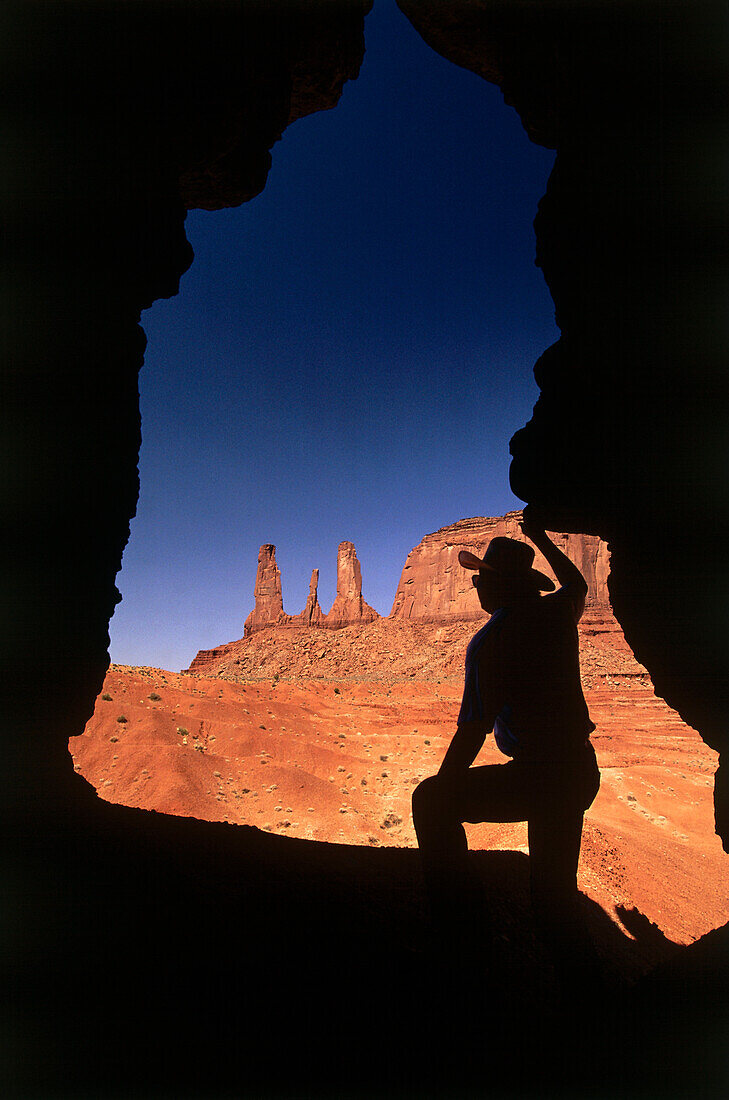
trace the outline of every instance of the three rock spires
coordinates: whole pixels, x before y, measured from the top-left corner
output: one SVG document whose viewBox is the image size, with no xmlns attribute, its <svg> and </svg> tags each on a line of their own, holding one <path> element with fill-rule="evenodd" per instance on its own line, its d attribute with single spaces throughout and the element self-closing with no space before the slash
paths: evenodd
<svg viewBox="0 0 729 1100">
<path fill-rule="evenodd" d="M 255 607 L 245 620 L 244 638 L 269 625 L 295 625 L 327 627 L 337 629 L 354 623 L 367 623 L 379 618 L 378 613 L 363 600 L 361 569 L 353 543 L 345 541 L 339 544 L 337 556 L 337 584 L 335 600 L 328 614 L 324 614 L 318 602 L 317 594 L 319 570 L 313 569 L 306 606 L 299 615 L 287 615 L 283 609 L 281 575 L 275 559 L 275 545 L 263 544 L 259 552 L 256 580 L 254 589 Z"/>
</svg>

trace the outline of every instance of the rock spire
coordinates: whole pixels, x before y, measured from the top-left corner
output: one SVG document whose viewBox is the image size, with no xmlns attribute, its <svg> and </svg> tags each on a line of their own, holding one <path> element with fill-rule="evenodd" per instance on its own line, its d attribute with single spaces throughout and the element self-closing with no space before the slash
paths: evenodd
<svg viewBox="0 0 729 1100">
<path fill-rule="evenodd" d="M 265 544 L 260 547 L 258 559 L 258 567 L 254 589 L 255 607 L 245 620 L 244 629 L 244 638 L 264 626 L 276 624 L 284 618 L 281 582 L 281 575 L 275 560 L 275 545 Z"/>
<path fill-rule="evenodd" d="M 319 569 L 313 569 L 309 587 L 309 592 L 306 604 L 304 609 L 299 616 L 295 617 L 301 625 L 310 626 L 320 625 L 324 617 L 322 610 L 318 602 L 318 589 Z"/>
<path fill-rule="evenodd" d="M 362 582 L 361 569 L 353 542 L 344 541 L 339 544 L 337 558 L 337 582 L 336 597 L 323 625 L 333 628 L 339 628 L 355 623 L 365 623 L 373 621 L 379 617 L 377 612 L 367 604 L 362 595 Z"/>
</svg>

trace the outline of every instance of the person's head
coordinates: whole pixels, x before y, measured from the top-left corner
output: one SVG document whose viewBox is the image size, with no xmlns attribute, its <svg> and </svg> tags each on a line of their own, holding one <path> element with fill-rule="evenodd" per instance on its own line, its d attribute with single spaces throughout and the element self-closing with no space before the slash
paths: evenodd
<svg viewBox="0 0 729 1100">
<path fill-rule="evenodd" d="M 490 613 L 500 607 L 509 606 L 516 602 L 538 597 L 541 591 L 551 591 L 556 586 L 549 578 L 533 568 L 534 550 L 525 543 L 503 537 L 497 537 L 491 540 L 482 559 L 467 551 L 459 552 L 459 562 L 463 567 L 476 571 L 473 580 L 481 606 L 486 611 Z"/>
<path fill-rule="evenodd" d="M 509 606 L 518 601 L 538 597 L 540 593 L 540 587 L 529 576 L 516 578 L 511 578 L 501 575 L 496 572 L 483 569 L 476 572 L 471 580 L 475 588 L 482 608 L 490 614 L 501 607 Z"/>
</svg>

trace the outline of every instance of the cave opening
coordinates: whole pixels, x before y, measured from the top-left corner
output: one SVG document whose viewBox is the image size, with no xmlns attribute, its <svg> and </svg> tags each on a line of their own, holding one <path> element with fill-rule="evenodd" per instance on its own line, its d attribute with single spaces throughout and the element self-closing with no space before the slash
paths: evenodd
<svg viewBox="0 0 729 1100">
<path fill-rule="evenodd" d="M 519 503 L 506 486 L 505 454 L 514 428 L 528 419 L 535 394 L 530 365 L 557 334 L 542 277 L 532 266 L 531 221 L 553 160 L 552 152 L 530 142 L 499 89 L 437 57 L 391 4 L 368 16 L 368 56 L 335 109 L 300 120 L 275 147 L 270 177 L 261 195 L 234 210 L 189 213 L 186 226 L 197 257 L 178 294 L 145 313 L 148 347 L 141 379 L 143 434 L 140 500 L 119 583 L 125 597 L 112 622 L 112 657 L 119 665 L 173 669 L 190 663 L 191 651 L 241 636 L 258 543 L 278 542 L 287 611 L 304 605 L 307 577 L 353 529 L 365 569 L 365 595 L 387 616 L 405 555 L 424 532 L 478 511 L 501 514 Z M 313 805 L 290 807 L 278 792 L 292 781 L 266 781 L 267 808 L 247 807 L 251 778 L 223 775 L 217 719 L 201 713 L 200 701 L 174 689 L 176 703 L 162 723 L 171 675 L 160 681 L 119 686 L 119 696 L 96 704 L 108 744 L 85 758 L 101 796 L 135 806 L 254 825 L 315 839 L 349 839 L 337 816 L 352 813 L 351 782 L 383 797 L 354 833 L 358 843 L 413 842 L 406 796 L 437 751 L 418 749 L 423 700 L 392 699 L 392 688 L 369 687 L 346 701 L 359 709 L 359 723 L 337 716 L 336 752 L 360 743 L 363 759 L 319 767 L 326 794 L 326 825 Z M 611 831 L 674 820 L 653 807 L 657 794 L 663 811 L 670 777 L 656 787 L 651 768 L 624 781 L 620 756 L 610 766 L 616 803 L 629 811 Z M 246 757 L 269 768 L 270 707 L 289 691 L 286 665 L 268 692 L 254 688 L 235 701 L 256 733 L 246 741 Z M 698 834 L 719 874 L 722 860 L 710 838 L 707 791 L 716 756 L 696 746 L 688 785 L 699 790 Z M 296 705 L 307 715 L 321 705 L 334 721 L 335 681 L 325 676 L 313 685 L 313 699 L 284 698 L 280 733 L 293 735 Z M 645 670 L 627 655 L 601 673 L 599 647 L 591 647 L 588 665 L 603 687 L 647 682 Z M 691 929 L 675 915 L 664 927 L 688 940 L 724 918 L 723 908 L 714 904 L 705 915 L 694 905 Z M 442 725 L 428 742 L 441 748 L 461 672 L 452 670 L 436 697 Z M 163 741 L 155 771 L 136 742 L 128 765 L 121 751 L 135 725 Z M 525 829 L 475 831 L 484 847 L 525 848 Z M 405 724 L 404 740 L 378 754 L 371 730 L 378 708 L 392 731 Z M 650 680 L 636 711 L 646 733 L 653 725 Z M 692 831 L 686 823 L 671 830 L 681 868 Z M 592 872 L 597 878 L 604 845 L 596 824 Z M 322 571 L 322 605 L 333 600 L 333 576 Z M 201 754 L 191 767 L 174 759 L 181 748 Z M 304 723 L 302 752 L 318 734 Z M 606 692 L 599 697 L 602 712 L 617 711 Z M 656 895 L 640 899 L 644 911 L 659 908 Z M 246 589 L 240 577 L 245 556 L 251 579 Z M 666 707 L 659 714 L 667 727 L 676 719 Z M 283 764 L 299 769 L 294 753 Z"/>
</svg>

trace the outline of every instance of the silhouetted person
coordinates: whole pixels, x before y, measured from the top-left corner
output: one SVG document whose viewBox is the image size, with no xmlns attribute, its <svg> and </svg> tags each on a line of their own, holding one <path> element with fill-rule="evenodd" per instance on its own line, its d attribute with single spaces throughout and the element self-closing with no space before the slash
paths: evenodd
<svg viewBox="0 0 729 1100">
<path fill-rule="evenodd" d="M 524 542 L 500 537 L 492 539 L 482 559 L 464 550 L 459 553 L 459 564 L 476 572 L 473 581 L 482 608 L 492 616 L 470 641 L 466 656 L 465 688 L 456 731 L 437 775 L 422 781 L 413 794 L 413 815 L 436 931 L 446 940 L 469 932 L 467 842 L 463 823 L 528 821 L 531 894 L 537 929 L 549 950 L 564 984 L 569 985 L 578 970 L 591 969 L 595 959 L 580 918 L 576 878 L 584 814 L 599 789 L 599 770 L 589 737 L 593 729 L 580 682 L 577 624 L 584 610 L 587 585 L 578 568 L 551 542 L 532 507 L 525 508 L 521 530 L 545 556 L 561 586 L 556 593 L 554 582 L 533 568 L 534 550 Z M 500 751 L 513 759 L 508 763 L 471 768 L 472 764 L 492 728 Z"/>
</svg>

